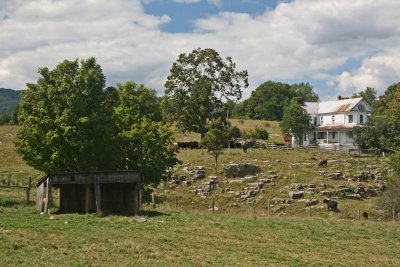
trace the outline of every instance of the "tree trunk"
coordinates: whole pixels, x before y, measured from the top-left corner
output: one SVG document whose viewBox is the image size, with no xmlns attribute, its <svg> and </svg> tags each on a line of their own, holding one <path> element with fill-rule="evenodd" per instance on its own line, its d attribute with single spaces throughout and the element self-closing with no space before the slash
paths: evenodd
<svg viewBox="0 0 400 267">
<path fill-rule="evenodd" d="M 217 166 L 218 160 L 218 154 L 215 154 L 215 169 L 217 172 L 217 168 L 218 164 Z"/>
</svg>

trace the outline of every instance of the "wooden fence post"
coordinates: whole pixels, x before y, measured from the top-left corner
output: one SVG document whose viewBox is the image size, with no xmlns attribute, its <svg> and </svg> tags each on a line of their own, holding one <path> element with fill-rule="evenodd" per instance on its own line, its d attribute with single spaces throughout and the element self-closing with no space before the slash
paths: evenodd
<svg viewBox="0 0 400 267">
<path fill-rule="evenodd" d="M 395 207 L 393 207 L 392 210 L 393 220 L 396 221 L 395 214 Z"/>
<path fill-rule="evenodd" d="M 212 211 L 214 214 L 215 210 L 215 196 L 213 196 L 212 199 Z"/>
<path fill-rule="evenodd" d="M 152 201 L 152 208 L 155 209 L 156 209 L 155 198 L 154 192 L 151 193 Z"/>
<path fill-rule="evenodd" d="M 140 189 L 139 192 L 139 206 L 141 210 L 143 208 L 143 204 L 142 199 L 143 201 L 142 197 L 143 193 L 142 194 L 142 189 Z"/>
<path fill-rule="evenodd" d="M 32 178 L 30 177 L 29 176 L 28 185 L 26 189 L 26 205 L 28 205 L 30 201 L 30 192 L 32 184 Z"/>
<path fill-rule="evenodd" d="M 175 199 L 175 208 L 177 211 L 178 203 L 178 198 L 176 194 Z"/>
<path fill-rule="evenodd" d="M 360 222 L 361 218 L 361 213 L 359 208 L 358 210 L 358 219 Z"/>
<path fill-rule="evenodd" d="M 309 209 L 309 214 L 310 218 L 312 215 L 312 211 L 311 206 L 312 206 L 310 202 Z"/>
<path fill-rule="evenodd" d="M 268 212 L 268 216 L 270 216 L 270 201 L 268 198 L 268 209 L 267 207 Z"/>
</svg>

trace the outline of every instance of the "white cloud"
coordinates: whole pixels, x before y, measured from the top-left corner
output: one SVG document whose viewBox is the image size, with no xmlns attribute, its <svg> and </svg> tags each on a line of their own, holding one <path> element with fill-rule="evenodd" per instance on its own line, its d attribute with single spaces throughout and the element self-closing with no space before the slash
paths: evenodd
<svg viewBox="0 0 400 267">
<path fill-rule="evenodd" d="M 180 3 L 188 4 L 197 3 L 201 1 L 202 0 L 173 0 L 173 2 Z"/>
<path fill-rule="evenodd" d="M 68 1 L 50 0 L 24 1 L 20 0 L 0 1 L 0 87 L 23 88 L 26 82 L 34 82 L 37 78 L 37 68 L 41 66 L 53 67 L 64 59 L 86 58 L 94 55 L 103 67 L 109 84 L 133 79 L 156 89 L 162 95 L 164 82 L 172 64 L 180 53 L 188 52 L 199 47 L 210 47 L 216 49 L 223 57 L 232 56 L 239 69 L 248 69 L 252 89 L 267 80 L 304 80 L 313 79 L 321 82 L 326 88 L 318 88 L 318 93 L 327 95 L 350 94 L 367 86 L 374 86 L 381 94 L 389 84 L 400 81 L 400 17 L 397 13 L 400 8 L 400 1 L 346 0 L 301 0 L 280 3 L 275 10 L 267 10 L 262 15 L 254 16 L 243 13 L 222 12 L 214 16 L 195 21 L 195 30 L 191 33 L 163 33 L 160 29 L 162 25 L 170 22 L 171 18 L 167 16 L 154 16 L 145 14 L 142 3 L 152 0 L 113 0 L 72 0 Z M 331 69 L 338 69 L 352 58 L 360 58 L 361 65 L 332 74 Z M 201 0 L 174 0 L 187 3 Z M 222 5 L 220 1 L 207 0 L 216 5 Z"/>
</svg>

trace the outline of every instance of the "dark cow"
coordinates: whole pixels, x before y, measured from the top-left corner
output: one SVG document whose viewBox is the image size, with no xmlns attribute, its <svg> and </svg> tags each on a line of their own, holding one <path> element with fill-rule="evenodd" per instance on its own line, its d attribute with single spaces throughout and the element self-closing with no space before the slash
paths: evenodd
<svg viewBox="0 0 400 267">
<path fill-rule="evenodd" d="M 366 220 L 368 220 L 368 214 L 365 210 L 362 214 L 363 218 Z"/>
<path fill-rule="evenodd" d="M 178 142 L 177 145 L 179 149 L 195 149 L 199 148 L 199 143 L 196 141 L 192 141 L 188 142 Z"/>
<path fill-rule="evenodd" d="M 326 203 L 328 208 L 328 212 L 330 210 L 334 211 L 338 211 L 337 210 L 338 203 L 335 201 L 329 199 L 325 199 L 324 198 L 323 203 Z"/>
<path fill-rule="evenodd" d="M 326 160 L 321 160 L 318 165 L 318 166 L 323 167 L 321 166 L 327 167 L 328 161 L 329 160 L 324 159 Z"/>
</svg>

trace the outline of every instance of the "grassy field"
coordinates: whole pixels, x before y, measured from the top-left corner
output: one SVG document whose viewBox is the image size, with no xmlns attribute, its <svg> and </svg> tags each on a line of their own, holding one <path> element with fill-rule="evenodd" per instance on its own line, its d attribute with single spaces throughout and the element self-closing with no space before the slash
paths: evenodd
<svg viewBox="0 0 400 267">
<path fill-rule="evenodd" d="M 251 149 L 246 153 L 239 149 L 227 149 L 220 157 L 218 170 L 214 170 L 213 159 L 205 150 L 181 150 L 179 154 L 182 165 L 176 167 L 173 172 L 191 177 L 183 171 L 183 167 L 205 166 L 206 179 L 193 182 L 191 186 L 179 185 L 170 188 L 168 181 L 155 189 L 157 210 L 150 209 L 150 205 L 146 203 L 141 217 L 66 214 L 62 215 L 41 215 L 31 206 L 25 206 L 25 192 L 21 190 L 0 189 L 0 266 L 109 266 L 288 266 L 400 266 L 400 232 L 399 223 L 386 220 L 378 205 L 379 197 L 370 197 L 357 200 L 338 198 L 339 212 L 329 212 L 322 203 L 321 190 L 332 190 L 344 187 L 353 189 L 358 186 L 373 187 L 374 181 L 357 182 L 351 179 L 333 180 L 326 175 L 340 171 L 349 178 L 361 171 L 381 172 L 384 177 L 388 169 L 387 158 L 380 158 L 314 150 L 285 150 Z M 0 185 L 6 183 L 11 178 L 13 184 L 25 184 L 28 176 L 38 179 L 42 174 L 25 164 L 15 152 L 12 141 L 17 131 L 16 127 L 0 127 Z M 287 198 L 292 183 L 313 183 L 316 187 L 315 193 L 304 195 L 305 199 L 318 199 L 318 204 L 312 207 L 312 218 L 303 202 L 298 201 L 281 210 L 267 212 L 268 201 L 276 197 Z M 245 163 L 258 166 L 259 170 L 252 179 L 241 184 L 230 184 L 231 178 L 224 176 L 223 167 L 230 163 Z M 269 177 L 274 172 L 278 178 L 273 183 L 265 184 L 264 188 L 254 196 L 254 202 L 248 203 L 240 198 L 239 192 L 248 188 L 249 184 Z M 270 121 L 232 121 L 243 130 L 265 126 L 270 134 L 279 137 L 278 124 Z M 219 186 L 211 196 L 201 197 L 192 193 L 193 189 L 207 181 L 209 175 L 216 175 Z M 176 132 L 177 140 L 193 141 L 194 134 L 182 135 Z M 358 220 L 358 210 L 369 212 L 369 220 Z M 329 159 L 328 167 L 322 168 L 317 166 L 320 159 Z M 217 210 L 214 214 L 209 210 L 214 196 Z"/>
<path fill-rule="evenodd" d="M 256 127 L 267 130 L 269 134 L 269 138 L 268 142 L 283 143 L 283 136 L 279 127 L 279 122 L 275 121 L 254 120 L 246 119 L 248 120 L 240 119 L 230 119 L 232 126 L 236 126 L 243 131 L 247 131 L 255 129 Z M 174 133 L 175 140 L 183 142 L 190 141 L 200 141 L 200 134 L 193 133 L 191 132 L 187 133 L 183 133 L 174 128 L 175 135 Z"/>
<path fill-rule="evenodd" d="M 89 215 L 40 215 L 33 209 L 14 204 L 0 206 L 0 266 L 36 266 L 40 265 L 53 266 L 204 266 L 208 265 L 217 266 L 400 266 L 400 256 L 398 250 L 400 243 L 400 230 L 398 223 L 390 222 L 356 221 L 315 218 L 269 218 L 261 216 L 247 216 L 216 214 L 205 214 L 168 211 L 148 211 L 141 214 L 147 216 L 147 222 L 140 222 L 140 218 L 117 216 L 100 217 L 95 214 Z"/>
</svg>

